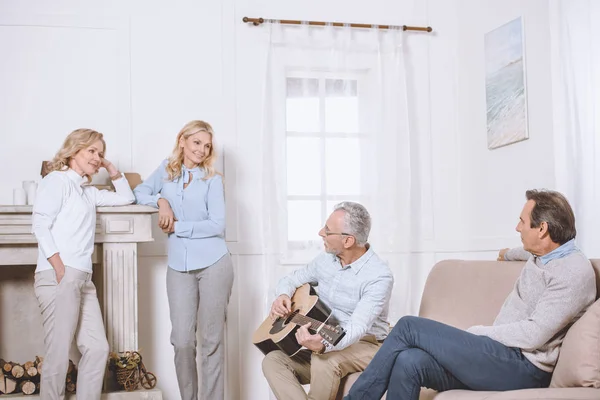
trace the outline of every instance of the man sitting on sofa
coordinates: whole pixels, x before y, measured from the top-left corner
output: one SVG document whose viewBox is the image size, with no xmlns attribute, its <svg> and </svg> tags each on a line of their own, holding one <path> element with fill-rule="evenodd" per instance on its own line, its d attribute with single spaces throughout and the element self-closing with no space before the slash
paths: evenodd
<svg viewBox="0 0 600 400">
<path fill-rule="evenodd" d="M 527 201 L 522 211 L 516 229 L 521 235 L 524 251 L 517 249 L 500 252 L 503 259 L 516 259 L 519 255 L 528 257 L 525 266 L 512 291 L 505 301 L 492 326 L 474 326 L 465 331 L 428 319 L 416 317 L 401 318 L 369 365 L 351 388 L 346 400 L 380 399 L 387 389 L 389 399 L 417 400 L 422 386 L 439 391 L 461 389 L 498 391 L 548 387 L 561 344 L 568 329 L 594 301 L 596 293 L 595 276 L 589 260 L 574 244 L 576 234 L 574 213 L 565 197 L 558 192 L 542 190 L 528 190 L 526 194 Z"/>
<path fill-rule="evenodd" d="M 371 218 L 365 207 L 358 203 L 342 202 L 335 209 L 319 232 L 324 242 L 325 251 L 306 266 L 281 279 L 276 288 L 278 296 L 271 307 L 271 318 L 282 317 L 291 312 L 291 297 L 297 288 L 306 283 L 317 284 L 320 298 L 332 311 L 332 315 L 347 333 L 335 347 L 326 347 L 320 334 L 311 334 L 308 329 L 310 323 L 299 328 L 296 334 L 297 342 L 309 350 L 301 350 L 291 358 L 280 350 L 268 352 L 262 364 L 264 374 L 277 399 L 284 400 L 306 399 L 307 395 L 301 385 L 310 383 L 309 399 L 322 400 L 335 400 L 341 379 L 348 374 L 363 370 L 378 350 L 389 331 L 387 317 L 394 276 L 388 266 L 376 255 L 367 242 L 371 226 Z"/>
</svg>

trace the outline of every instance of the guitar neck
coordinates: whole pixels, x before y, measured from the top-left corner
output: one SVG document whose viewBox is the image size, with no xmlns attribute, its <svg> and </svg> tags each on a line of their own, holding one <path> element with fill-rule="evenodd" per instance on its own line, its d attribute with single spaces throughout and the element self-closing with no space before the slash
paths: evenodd
<svg viewBox="0 0 600 400">
<path fill-rule="evenodd" d="M 301 314 L 295 314 L 291 321 L 299 325 L 305 325 L 309 323 L 311 324 L 310 329 L 316 331 L 325 324 L 324 323 L 324 322 L 319 321 Z"/>
<path fill-rule="evenodd" d="M 295 314 L 290 321 L 298 325 L 305 325 L 310 323 L 310 328 L 314 331 L 319 333 L 324 340 L 332 346 L 334 346 L 345 336 L 345 331 L 341 328 L 339 326 L 335 327 L 328 324 L 312 318 L 299 314 Z"/>
</svg>

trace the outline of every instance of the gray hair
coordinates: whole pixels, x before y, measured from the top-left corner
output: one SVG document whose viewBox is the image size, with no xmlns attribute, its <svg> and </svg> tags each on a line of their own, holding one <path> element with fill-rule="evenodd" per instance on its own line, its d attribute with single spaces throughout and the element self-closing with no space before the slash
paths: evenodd
<svg viewBox="0 0 600 400">
<path fill-rule="evenodd" d="M 334 211 L 341 210 L 345 213 L 344 218 L 345 232 L 355 237 L 358 246 L 364 246 L 367 244 L 371 226 L 371 218 L 369 213 L 363 205 L 353 202 L 345 201 L 334 206 Z"/>
</svg>

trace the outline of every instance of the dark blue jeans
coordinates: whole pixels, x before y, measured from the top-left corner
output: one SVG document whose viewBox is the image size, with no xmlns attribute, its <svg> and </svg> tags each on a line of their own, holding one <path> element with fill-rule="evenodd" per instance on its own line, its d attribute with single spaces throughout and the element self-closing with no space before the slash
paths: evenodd
<svg viewBox="0 0 600 400">
<path fill-rule="evenodd" d="M 478 336 L 456 328 L 428 319 L 409 316 L 400 319 L 364 372 L 354 384 L 345 400 L 357 400 L 380 399 L 386 391 L 388 400 L 418 400 L 421 387 L 426 387 L 439 391 L 461 389 L 499 391 L 546 387 L 550 384 L 551 374 L 540 370 L 523 356 L 520 349 L 507 347 L 496 341 L 484 336 Z"/>
</svg>

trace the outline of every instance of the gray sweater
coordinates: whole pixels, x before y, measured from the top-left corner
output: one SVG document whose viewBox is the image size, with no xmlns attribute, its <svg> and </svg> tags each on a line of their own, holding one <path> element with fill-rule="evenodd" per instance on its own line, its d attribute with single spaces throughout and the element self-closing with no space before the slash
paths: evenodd
<svg viewBox="0 0 600 400">
<path fill-rule="evenodd" d="M 505 301 L 492 326 L 475 326 L 468 329 L 470 333 L 489 337 L 509 347 L 521 348 L 524 356 L 541 370 L 552 372 L 558 358 L 560 347 L 568 329 L 585 311 L 594 301 L 596 294 L 595 276 L 591 264 L 585 255 L 577 250 L 563 257 L 553 259 L 545 264 L 537 257 L 520 249 L 511 249 L 506 256 L 506 260 L 528 260 L 512 291 Z"/>
</svg>

